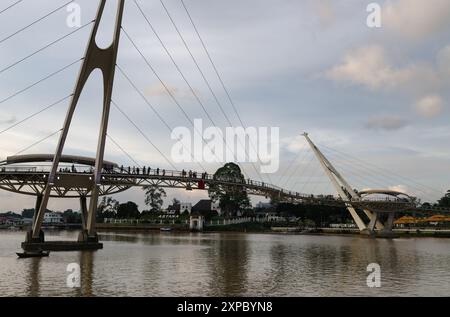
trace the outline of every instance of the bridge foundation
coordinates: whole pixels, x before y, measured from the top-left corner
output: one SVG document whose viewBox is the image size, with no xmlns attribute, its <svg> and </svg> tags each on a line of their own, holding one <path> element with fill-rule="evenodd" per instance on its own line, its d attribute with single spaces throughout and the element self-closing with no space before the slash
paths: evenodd
<svg viewBox="0 0 450 317">
<path fill-rule="evenodd" d="M 83 230 L 80 234 L 82 238 L 75 242 L 73 241 L 45 241 L 45 234 L 41 229 L 38 238 L 33 237 L 33 233 L 32 230 L 29 230 L 26 235 L 26 239 L 21 245 L 22 249 L 26 252 L 56 251 L 69 251 L 92 250 L 97 250 L 103 248 L 103 244 L 99 243 L 97 234 L 94 238 L 88 236 L 87 231 Z M 84 236 L 83 233 L 86 233 Z"/>
<path fill-rule="evenodd" d="M 387 220 L 383 224 L 383 229 L 377 229 L 376 222 L 380 222 L 380 213 L 376 212 L 373 212 L 374 217 L 371 220 L 365 229 L 364 229 L 359 233 L 375 238 L 395 238 L 399 235 L 393 232 L 393 225 L 395 218 L 395 212 L 389 212 Z"/>
<path fill-rule="evenodd" d="M 98 250 L 103 248 L 103 244 L 98 242 L 85 242 L 63 241 L 49 241 L 45 242 L 23 242 L 21 246 L 24 251 L 27 252 L 55 251 L 57 252 L 60 251 L 60 252 L 67 251 Z"/>
</svg>

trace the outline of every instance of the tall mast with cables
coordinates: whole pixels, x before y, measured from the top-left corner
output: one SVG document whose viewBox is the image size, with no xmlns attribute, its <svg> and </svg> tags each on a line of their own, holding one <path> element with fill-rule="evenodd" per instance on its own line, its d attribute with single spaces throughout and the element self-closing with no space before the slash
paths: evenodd
<svg viewBox="0 0 450 317">
<path fill-rule="evenodd" d="M 91 186 L 91 196 L 84 229 L 83 234 L 80 238 L 84 241 L 98 241 L 95 226 L 95 221 L 99 192 L 99 186 L 101 182 L 101 175 L 103 167 L 104 154 L 110 109 L 111 99 L 113 88 L 116 63 L 119 45 L 121 27 L 125 0 L 120 0 L 117 9 L 113 41 L 109 47 L 104 49 L 99 48 L 96 42 L 96 38 L 107 0 L 101 0 L 87 47 L 83 61 L 72 97 L 70 105 L 67 112 L 55 154 L 53 158 L 52 166 L 43 195 L 40 202 L 39 209 L 34 220 L 31 233 L 27 238 L 30 241 L 43 240 L 43 236 L 41 232 L 41 226 L 50 196 L 52 188 L 55 184 L 58 167 L 75 110 L 84 87 L 92 72 L 96 69 L 101 69 L 103 77 L 103 108 L 96 155 L 94 175 Z"/>
</svg>

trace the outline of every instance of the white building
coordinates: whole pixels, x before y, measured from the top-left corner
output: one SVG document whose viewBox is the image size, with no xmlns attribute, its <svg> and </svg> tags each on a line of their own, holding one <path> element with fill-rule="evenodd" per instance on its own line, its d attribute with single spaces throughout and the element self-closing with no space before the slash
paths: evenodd
<svg viewBox="0 0 450 317">
<path fill-rule="evenodd" d="M 203 213 L 207 212 L 216 211 L 218 215 L 221 215 L 221 210 L 218 202 L 216 203 L 209 199 L 203 199 L 199 201 L 192 207 L 192 210 L 195 212 Z"/>
<path fill-rule="evenodd" d="M 256 205 L 256 208 L 261 209 L 267 209 L 272 207 L 272 204 L 270 203 L 264 203 L 260 201 L 260 203 L 259 201 Z"/>
<path fill-rule="evenodd" d="M 63 218 L 61 214 L 60 213 L 52 212 L 47 212 L 44 214 L 44 218 L 43 223 L 48 224 L 56 224 L 61 223 L 63 222 Z"/>
<path fill-rule="evenodd" d="M 182 214 L 186 211 L 188 211 L 189 214 L 191 214 L 192 208 L 192 203 L 185 202 L 181 202 L 183 203 L 180 203 L 180 214 Z"/>
<path fill-rule="evenodd" d="M 212 211 L 216 211 L 220 217 L 221 214 L 221 210 L 219 206 L 219 202 L 212 202 L 211 200 L 211 209 Z"/>
</svg>

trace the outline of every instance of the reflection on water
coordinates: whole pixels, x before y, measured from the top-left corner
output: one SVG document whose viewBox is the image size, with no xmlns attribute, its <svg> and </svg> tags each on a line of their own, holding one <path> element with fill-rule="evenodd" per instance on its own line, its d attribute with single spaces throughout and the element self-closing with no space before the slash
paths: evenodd
<svg viewBox="0 0 450 317">
<path fill-rule="evenodd" d="M 96 252 L 52 252 L 48 258 L 17 259 L 14 254 L 23 238 L 23 232 L 0 231 L 0 296 L 232 296 L 390 296 L 395 295 L 450 296 L 450 239 L 412 239 L 374 240 L 362 237 L 277 235 L 255 234 L 200 234 L 150 233 L 101 233 L 104 249 Z M 376 289 L 367 287 L 366 280 L 368 273 L 366 269 L 369 263 L 379 263 L 382 271 L 382 288 Z M 79 263 L 81 270 L 81 288 L 66 287 L 67 274 L 66 269 L 69 263 Z M 76 232 L 48 232 L 48 239 L 59 239 L 76 240 Z"/>
<path fill-rule="evenodd" d="M 31 258 L 29 262 L 29 266 L 27 274 L 28 280 L 26 292 L 26 296 L 32 297 L 36 297 L 40 295 L 39 290 L 39 282 L 40 278 L 39 274 L 40 270 L 40 264 L 41 258 Z"/>
</svg>

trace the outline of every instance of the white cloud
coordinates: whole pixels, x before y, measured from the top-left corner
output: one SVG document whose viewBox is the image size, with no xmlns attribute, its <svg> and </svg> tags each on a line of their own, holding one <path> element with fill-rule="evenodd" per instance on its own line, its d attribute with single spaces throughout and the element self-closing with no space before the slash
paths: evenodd
<svg viewBox="0 0 450 317">
<path fill-rule="evenodd" d="M 15 116 L 11 116 L 8 118 L 2 119 L 0 120 L 0 124 L 13 124 L 17 122 L 17 117 Z M 2 117 L 7 117 L 3 115 L 2 115 Z M 1 127 L 0 129 L 1 131 Z"/>
<path fill-rule="evenodd" d="M 402 118 L 394 116 L 385 116 L 383 117 L 376 117 L 370 118 L 366 124 L 367 129 L 381 130 L 385 130 L 390 131 L 401 129 L 407 125 L 407 121 Z"/>
<path fill-rule="evenodd" d="M 148 96 L 165 96 L 168 94 L 167 89 L 172 95 L 176 95 L 178 92 L 177 88 L 167 84 L 165 84 L 165 88 L 161 83 L 157 83 L 146 88 L 144 93 Z"/>
<path fill-rule="evenodd" d="M 335 23 L 336 19 L 336 11 L 332 1 L 330 0 L 315 0 L 314 3 L 314 10 L 319 19 L 320 24 L 324 27 L 328 27 L 333 25 Z"/>
<path fill-rule="evenodd" d="M 430 0 L 426 1 L 420 0 L 398 0 L 396 1 L 389 1 L 384 5 L 382 13 L 383 25 L 389 30 L 391 30 L 400 35 L 413 40 L 419 40 L 427 38 L 431 35 L 434 35 L 438 32 L 447 30 L 450 25 L 450 1 L 446 0 Z"/>
<path fill-rule="evenodd" d="M 433 69 L 427 65 L 415 64 L 411 64 L 402 68 L 393 66 L 386 55 L 385 49 L 378 45 L 372 45 L 359 48 L 346 55 L 341 63 L 326 72 L 325 76 L 330 79 L 339 82 L 346 82 L 357 85 L 360 85 L 373 90 L 383 89 L 406 88 L 413 88 L 418 87 L 424 83 L 434 86 L 438 83 L 438 79 Z"/>
<path fill-rule="evenodd" d="M 304 149 L 309 147 L 303 135 L 298 135 L 294 137 L 285 138 L 281 140 L 281 144 L 290 152 L 294 153 L 298 153 Z"/>
<path fill-rule="evenodd" d="M 405 185 L 394 185 L 396 186 L 392 186 L 388 187 L 389 190 L 401 192 L 407 194 L 408 194 L 409 190 L 407 186 Z"/>
<path fill-rule="evenodd" d="M 441 113 L 443 106 L 443 102 L 442 98 L 438 95 L 428 95 L 416 102 L 416 111 L 421 115 L 427 118 L 431 118 L 435 117 Z"/>
</svg>

